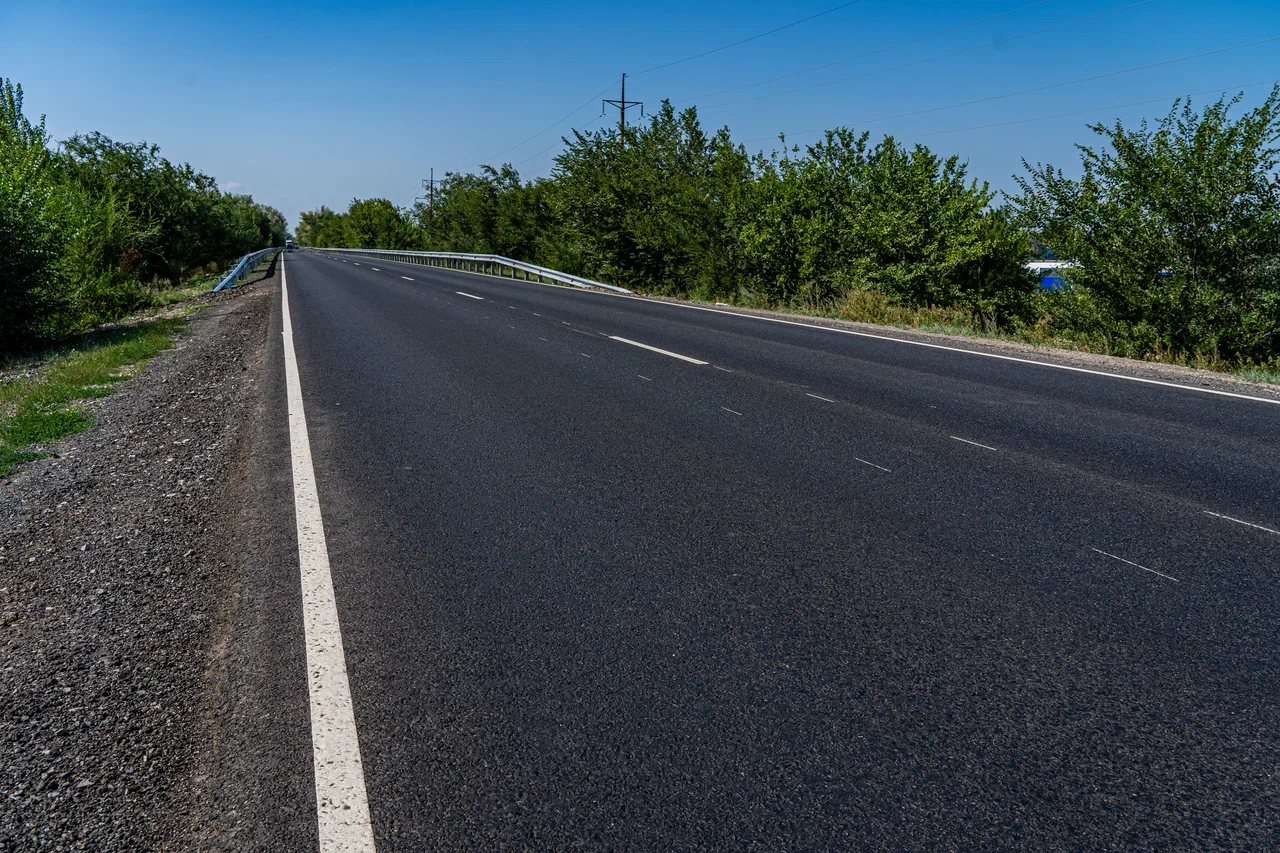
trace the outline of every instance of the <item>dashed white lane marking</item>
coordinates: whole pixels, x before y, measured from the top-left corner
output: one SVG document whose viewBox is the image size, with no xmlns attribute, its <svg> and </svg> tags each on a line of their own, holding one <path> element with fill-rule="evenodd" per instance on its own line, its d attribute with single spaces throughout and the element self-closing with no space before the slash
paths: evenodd
<svg viewBox="0 0 1280 853">
<path fill-rule="evenodd" d="M 282 317 L 294 499 L 302 596 L 320 853 L 375 852 L 361 758 L 320 506 L 317 492 L 291 324 L 286 266 L 282 261 Z"/>
<path fill-rule="evenodd" d="M 638 377 L 645 381 L 653 381 L 650 378 L 642 375 L 637 374 Z"/>
<path fill-rule="evenodd" d="M 415 281 L 415 279 L 409 277 L 403 276 L 401 276 L 402 279 L 408 281 Z"/>
<path fill-rule="evenodd" d="M 536 312 L 530 312 L 533 313 L 533 316 L 539 317 L 543 316 L 542 315 Z"/>
<path fill-rule="evenodd" d="M 714 365 L 713 366 L 714 368 L 725 372 L 730 372 L 732 373 L 733 371 L 727 368 L 722 367 Z"/>
<path fill-rule="evenodd" d="M 589 359 L 593 357 L 585 353 L 580 353 L 580 355 L 584 357 Z"/>
<path fill-rule="evenodd" d="M 879 465 L 857 457 L 854 457 L 855 461 L 859 462 L 887 473 L 892 473 L 890 470 Z"/>
<path fill-rule="evenodd" d="M 545 342 L 549 342 L 548 339 L 538 336 L 540 337 L 538 339 Z"/>
<path fill-rule="evenodd" d="M 661 354 L 697 365 L 707 365 L 708 362 L 697 359 L 620 337 L 610 335 L 609 339 Z"/>
<path fill-rule="evenodd" d="M 563 325 L 569 326 L 573 325 L 572 324 L 566 321 L 561 321 Z"/>
<path fill-rule="evenodd" d="M 1280 531 L 1260 525 L 1245 521 L 1236 518 L 1205 510 L 1204 513 L 1214 517 L 1219 518 L 1239 524 L 1247 526 L 1273 534 L 1280 535 Z"/>
<path fill-rule="evenodd" d="M 358 266 L 362 264 L 360 264 L 357 262 L 353 262 L 355 266 L 356 265 Z"/>
<path fill-rule="evenodd" d="M 1163 573 L 1140 565 L 1134 562 L 1096 548 L 1090 548 L 1095 552 L 1151 573 L 1175 582 L 1179 582 L 1178 579 Z"/>
<path fill-rule="evenodd" d="M 954 440 L 989 450 L 998 452 L 997 448 L 952 435 L 950 438 Z"/>
<path fill-rule="evenodd" d="M 812 393 L 807 393 L 806 396 L 807 396 L 827 402 L 834 403 L 838 401 L 832 399 L 823 397 Z"/>
<path fill-rule="evenodd" d="M 382 271 L 378 268 L 375 268 L 371 267 L 371 270 L 374 271 Z"/>
<path fill-rule="evenodd" d="M 720 408 L 725 411 L 733 414 L 739 416 L 744 416 L 741 412 L 736 411 L 727 407 L 721 406 Z"/>
<path fill-rule="evenodd" d="M 455 294 L 481 301 L 484 301 L 485 298 L 459 291 Z"/>
</svg>

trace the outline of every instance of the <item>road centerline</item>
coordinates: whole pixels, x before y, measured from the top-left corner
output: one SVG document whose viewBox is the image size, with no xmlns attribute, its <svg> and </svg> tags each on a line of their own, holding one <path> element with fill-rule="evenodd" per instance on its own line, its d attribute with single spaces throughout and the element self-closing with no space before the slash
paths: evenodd
<svg viewBox="0 0 1280 853">
<path fill-rule="evenodd" d="M 950 438 L 957 441 L 975 446 L 992 451 L 998 452 L 997 448 L 953 435 L 950 436 Z"/>
<path fill-rule="evenodd" d="M 1176 583 L 1180 582 L 1178 579 L 1158 571 L 1146 567 L 1129 560 L 1096 548 L 1090 548 L 1095 552 L 1151 573 L 1167 579 Z"/>
<path fill-rule="evenodd" d="M 456 291 L 455 293 L 475 300 L 484 301 L 484 297 L 477 296 L 472 294 L 460 291 Z"/>
<path fill-rule="evenodd" d="M 680 360 L 697 365 L 703 366 L 708 364 L 708 362 L 635 341 L 610 334 L 609 339 L 614 341 L 623 343 Z"/>
</svg>

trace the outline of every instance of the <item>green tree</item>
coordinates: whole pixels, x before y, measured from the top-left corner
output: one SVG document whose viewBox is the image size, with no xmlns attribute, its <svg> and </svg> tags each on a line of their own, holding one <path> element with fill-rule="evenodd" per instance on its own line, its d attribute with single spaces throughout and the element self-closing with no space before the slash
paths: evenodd
<svg viewBox="0 0 1280 853">
<path fill-rule="evenodd" d="M 1094 322 L 1116 349 L 1137 354 L 1160 351 L 1262 361 L 1280 357 L 1280 158 L 1280 85 L 1260 106 L 1233 120 L 1230 113 L 1241 97 L 1222 98 L 1198 112 L 1181 99 L 1154 128 L 1094 125 L 1090 129 L 1103 139 L 1103 147 L 1079 146 L 1083 175 L 1074 180 L 1048 165 L 1029 166 L 1011 206 L 1017 216 L 1056 256 L 1073 260 L 1077 265 L 1066 271 L 1067 281 L 1089 308 L 1083 321 Z"/>
<path fill-rule="evenodd" d="M 407 217 L 387 199 L 354 199 L 344 217 L 346 245 L 353 248 L 404 249 L 413 247 L 417 240 L 416 232 Z"/>
</svg>

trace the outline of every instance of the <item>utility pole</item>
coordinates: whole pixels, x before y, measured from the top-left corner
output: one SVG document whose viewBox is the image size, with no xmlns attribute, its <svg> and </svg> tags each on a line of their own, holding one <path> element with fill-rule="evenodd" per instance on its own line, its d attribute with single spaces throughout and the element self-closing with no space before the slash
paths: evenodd
<svg viewBox="0 0 1280 853">
<path fill-rule="evenodd" d="M 633 101 L 627 101 L 625 88 L 627 75 L 623 73 L 621 79 L 621 96 L 620 100 L 606 99 L 602 101 L 602 112 L 606 106 L 612 105 L 619 109 L 619 139 L 625 143 L 624 137 L 624 133 L 626 125 L 625 115 L 626 111 L 629 106 L 639 106 L 642 118 L 644 114 L 644 107 L 643 102 Z"/>
<path fill-rule="evenodd" d="M 421 184 L 424 189 L 428 189 L 428 195 L 426 196 L 429 206 L 434 205 L 434 168 L 430 167 L 430 179 L 422 179 Z"/>
</svg>

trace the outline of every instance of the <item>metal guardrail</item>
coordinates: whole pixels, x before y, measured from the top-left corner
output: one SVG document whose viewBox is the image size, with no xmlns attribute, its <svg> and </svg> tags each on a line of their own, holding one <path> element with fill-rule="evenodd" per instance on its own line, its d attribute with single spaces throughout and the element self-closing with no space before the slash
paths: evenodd
<svg viewBox="0 0 1280 853">
<path fill-rule="evenodd" d="M 545 282 L 550 281 L 585 288 L 599 288 L 620 293 L 633 293 L 627 289 L 501 256 L 486 254 L 411 251 L 405 250 L 354 249 L 302 247 L 306 251 L 325 253 L 339 253 L 358 256 L 379 257 L 401 262 L 434 266 L 492 275 L 517 280 Z"/>
<path fill-rule="evenodd" d="M 213 292 L 221 291 L 232 286 L 243 278 L 250 272 L 255 269 L 264 257 L 273 252 L 280 251 L 280 247 L 271 247 L 244 256 L 221 281 L 212 288 Z"/>
</svg>

